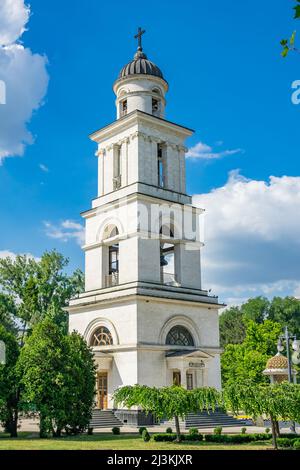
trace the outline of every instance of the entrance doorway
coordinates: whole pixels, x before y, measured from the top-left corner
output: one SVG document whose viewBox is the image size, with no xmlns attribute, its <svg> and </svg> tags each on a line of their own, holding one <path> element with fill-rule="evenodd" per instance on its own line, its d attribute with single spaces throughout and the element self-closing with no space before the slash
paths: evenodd
<svg viewBox="0 0 300 470">
<path fill-rule="evenodd" d="M 108 381 L 107 372 L 99 372 L 97 375 L 97 408 L 100 409 L 107 409 L 108 403 L 108 396 L 107 398 L 108 392 Z"/>
<path fill-rule="evenodd" d="M 181 384 L 181 375 L 180 371 L 173 371 L 173 385 L 180 386 Z"/>
</svg>

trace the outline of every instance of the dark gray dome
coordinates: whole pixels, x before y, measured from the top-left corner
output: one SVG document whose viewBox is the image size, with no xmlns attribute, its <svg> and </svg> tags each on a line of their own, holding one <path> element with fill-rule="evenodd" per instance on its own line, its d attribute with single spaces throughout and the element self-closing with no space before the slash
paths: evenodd
<svg viewBox="0 0 300 470">
<path fill-rule="evenodd" d="M 139 47 L 135 55 L 133 60 L 124 66 L 121 70 L 119 74 L 119 79 L 124 78 L 131 75 L 140 74 L 150 75 L 159 77 L 164 79 L 162 72 L 156 65 L 147 58 L 146 54 L 143 53 L 141 47 Z"/>
</svg>

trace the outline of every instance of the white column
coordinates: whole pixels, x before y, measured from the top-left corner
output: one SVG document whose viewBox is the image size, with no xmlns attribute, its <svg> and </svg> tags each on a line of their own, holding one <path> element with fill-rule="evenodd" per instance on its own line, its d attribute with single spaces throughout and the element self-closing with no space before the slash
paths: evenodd
<svg viewBox="0 0 300 470">
<path fill-rule="evenodd" d="M 157 150 L 158 140 L 154 138 L 151 138 L 149 143 L 150 155 L 149 154 L 151 165 L 150 179 L 149 183 L 155 186 L 159 185 L 158 184 L 158 155 Z"/>
<path fill-rule="evenodd" d="M 104 162 L 104 195 L 113 191 L 113 156 L 114 152 L 112 144 L 106 148 Z"/>
<path fill-rule="evenodd" d="M 181 383 L 182 387 L 186 389 L 187 387 L 187 378 L 186 376 L 187 372 L 187 368 L 183 366 L 182 367 L 180 370 L 181 374 Z"/>
<path fill-rule="evenodd" d="M 98 161 L 98 197 L 102 196 L 104 193 L 104 163 L 105 153 L 104 149 L 99 149 L 98 153 L 97 151 Z"/>
<path fill-rule="evenodd" d="M 128 183 L 129 185 L 138 181 L 139 155 L 139 145 L 138 132 L 135 132 L 132 136 L 131 134 L 130 140 L 128 146 Z"/>
<path fill-rule="evenodd" d="M 179 187 L 180 187 L 179 191 L 182 193 L 186 193 L 186 170 L 185 153 L 187 149 L 185 147 L 179 146 L 179 156 L 180 176 L 180 182 Z"/>
<path fill-rule="evenodd" d="M 127 186 L 128 184 L 128 147 L 129 139 L 127 138 L 122 141 L 121 148 L 121 176 L 122 186 Z"/>
</svg>

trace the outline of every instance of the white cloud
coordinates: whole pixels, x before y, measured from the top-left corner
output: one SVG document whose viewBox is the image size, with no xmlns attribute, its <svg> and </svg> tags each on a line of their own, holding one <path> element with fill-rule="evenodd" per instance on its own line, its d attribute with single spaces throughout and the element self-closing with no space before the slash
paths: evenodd
<svg viewBox="0 0 300 470">
<path fill-rule="evenodd" d="M 30 8 L 24 4 L 24 0 L 1 0 L 0 7 L 0 46 L 5 46 L 14 43 L 22 34 L 25 30 L 25 26 L 28 21 L 30 13 Z"/>
<path fill-rule="evenodd" d="M 48 173 L 49 172 L 49 168 L 44 164 L 39 164 L 39 169 L 40 167 L 41 171 Z"/>
<path fill-rule="evenodd" d="M 194 204 L 206 209 L 204 229 L 206 246 L 203 250 L 203 276 L 205 288 L 212 288 L 213 292 L 230 303 L 240 303 L 251 296 L 264 295 L 271 297 L 275 295 L 295 295 L 300 293 L 300 209 L 300 177 L 270 177 L 269 182 L 246 179 L 235 170 L 230 175 L 226 184 L 222 187 L 216 189 L 207 194 L 197 195 L 193 197 Z"/>
<path fill-rule="evenodd" d="M 33 114 L 42 104 L 47 89 L 49 76 L 46 69 L 47 57 L 38 54 L 34 54 L 31 50 L 16 42 L 24 30 L 30 13 L 29 8 L 25 5 L 23 0 L 1 0 L 0 13 L 0 78 L 5 84 L 6 91 L 5 104 L 0 105 L 0 163 L 2 158 L 13 156 L 22 156 L 26 145 L 31 144 L 34 139 L 27 126 Z"/>
<path fill-rule="evenodd" d="M 8 257 L 12 259 L 13 260 L 15 260 L 17 255 L 25 255 L 30 258 L 32 258 L 38 261 L 41 258 L 36 257 L 30 253 L 15 253 L 9 250 L 4 250 L 0 251 L 0 259 L 4 259 Z"/>
<path fill-rule="evenodd" d="M 74 240 L 80 245 L 84 244 L 85 238 L 85 232 L 84 227 L 80 224 L 73 221 L 67 219 L 67 220 L 61 222 L 60 224 L 56 225 L 46 221 L 44 223 L 46 234 L 48 237 L 59 240 L 63 242 L 66 242 L 70 240 Z"/>
<path fill-rule="evenodd" d="M 214 159 L 218 159 L 239 153 L 245 152 L 241 148 L 230 150 L 214 151 L 212 147 L 202 142 L 198 142 L 197 144 L 189 149 L 186 155 L 186 158 L 197 159 L 204 159 L 209 160 Z M 215 144 L 218 145 L 222 145 L 224 142 L 220 141 Z"/>
</svg>

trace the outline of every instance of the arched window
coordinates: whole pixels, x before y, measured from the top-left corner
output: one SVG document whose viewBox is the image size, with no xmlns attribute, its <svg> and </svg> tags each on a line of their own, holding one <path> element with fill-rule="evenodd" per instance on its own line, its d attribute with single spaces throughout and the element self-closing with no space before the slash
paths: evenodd
<svg viewBox="0 0 300 470">
<path fill-rule="evenodd" d="M 171 329 L 168 333 L 166 339 L 166 344 L 169 345 L 190 346 L 194 346 L 194 341 L 192 336 L 188 330 L 184 327 L 180 325 L 178 325 L 171 328 Z"/>
<path fill-rule="evenodd" d="M 160 231 L 160 235 L 162 235 L 166 237 L 173 238 L 174 238 L 174 225 L 172 224 L 163 224 L 165 225 L 161 225 Z"/>
<path fill-rule="evenodd" d="M 153 93 L 160 95 L 161 95 L 161 91 L 157 88 L 153 88 L 152 90 L 152 94 Z"/>
<path fill-rule="evenodd" d="M 92 335 L 90 342 L 90 346 L 101 346 L 112 345 L 113 343 L 113 339 L 111 334 L 107 327 L 101 326 L 96 329 Z"/>
<path fill-rule="evenodd" d="M 105 227 L 103 234 L 103 240 L 110 238 L 111 238 L 115 237 L 119 235 L 119 231 L 116 225 L 110 224 Z"/>
</svg>

